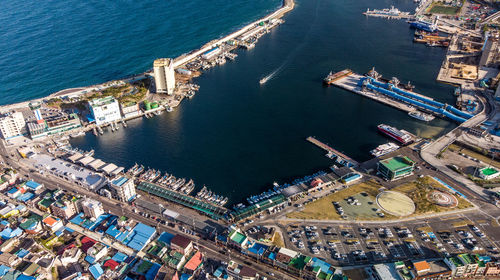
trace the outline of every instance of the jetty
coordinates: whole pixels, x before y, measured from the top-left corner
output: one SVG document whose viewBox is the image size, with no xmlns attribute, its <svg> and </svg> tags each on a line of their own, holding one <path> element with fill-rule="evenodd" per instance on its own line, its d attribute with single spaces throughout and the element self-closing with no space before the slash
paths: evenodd
<svg viewBox="0 0 500 280">
<path fill-rule="evenodd" d="M 418 110 L 434 115 L 448 118 L 461 124 L 473 116 L 472 114 L 462 111 L 450 105 L 436 101 L 424 95 L 416 93 L 400 84 L 396 77 L 391 80 L 382 79 L 380 75 L 373 68 L 366 77 L 358 74 L 352 73 L 330 83 L 338 87 L 393 107 L 403 111 L 410 112 Z"/>
<path fill-rule="evenodd" d="M 312 136 L 308 136 L 306 140 L 319 147 L 327 152 L 328 157 L 332 158 L 336 158 L 338 163 L 347 163 L 344 165 L 351 166 L 358 166 L 359 164 L 358 162 L 341 152 L 335 149 L 324 143 Z"/>
</svg>

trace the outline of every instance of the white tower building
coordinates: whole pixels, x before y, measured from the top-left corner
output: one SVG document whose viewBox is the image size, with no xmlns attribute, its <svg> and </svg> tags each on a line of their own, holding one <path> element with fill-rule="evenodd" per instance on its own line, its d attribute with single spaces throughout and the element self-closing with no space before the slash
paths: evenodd
<svg viewBox="0 0 500 280">
<path fill-rule="evenodd" d="M 174 92 L 175 86 L 175 80 L 174 61 L 169 58 L 162 58 L 154 61 L 154 75 L 156 87 L 156 93 L 166 93 L 171 96 Z"/>
</svg>

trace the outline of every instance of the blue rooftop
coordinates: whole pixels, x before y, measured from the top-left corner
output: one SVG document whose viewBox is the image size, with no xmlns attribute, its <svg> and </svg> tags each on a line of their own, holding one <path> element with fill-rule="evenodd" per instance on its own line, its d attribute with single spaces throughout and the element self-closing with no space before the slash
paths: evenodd
<svg viewBox="0 0 500 280">
<path fill-rule="evenodd" d="M 158 241 L 161 241 L 167 244 L 168 245 L 170 245 L 172 238 L 176 235 L 167 232 L 163 232 L 158 239 Z"/>
<path fill-rule="evenodd" d="M 92 257 L 88 255 L 83 259 L 86 261 L 90 264 L 94 264 L 95 262 L 95 258 Z"/>
<path fill-rule="evenodd" d="M 24 202 L 26 202 L 34 198 L 35 196 L 36 195 L 30 192 L 27 192 L 23 194 L 16 198 L 18 200 Z"/>
<path fill-rule="evenodd" d="M 6 193 L 11 194 L 13 194 L 17 192 L 19 190 L 17 189 L 19 188 L 15 187 L 11 189 Z"/>
<path fill-rule="evenodd" d="M 156 229 L 150 226 L 140 223 L 138 223 L 132 230 L 125 240 L 124 241 L 125 244 L 129 247 L 137 251 L 141 251 L 149 242 L 152 237 L 156 232 Z"/>
<path fill-rule="evenodd" d="M 35 190 L 42 186 L 41 184 L 31 180 L 29 181 L 27 181 L 25 185 L 30 188 L 34 190 Z"/>
<path fill-rule="evenodd" d="M 215 277 L 220 278 L 222 275 L 224 271 L 224 269 L 221 265 L 220 267 L 218 267 L 216 271 L 213 274 Z"/>
<path fill-rule="evenodd" d="M 11 268 L 7 266 L 3 265 L 0 265 L 0 277 L 3 277 Z"/>
<path fill-rule="evenodd" d="M 119 252 L 118 252 L 111 258 L 114 260 L 119 263 L 120 263 L 126 260 L 128 256 L 123 253 Z"/>
<path fill-rule="evenodd" d="M 192 275 L 188 274 L 182 274 L 180 278 L 180 280 L 189 280 Z"/>
<path fill-rule="evenodd" d="M 259 255 L 263 255 L 264 253 L 268 248 L 266 245 L 255 242 L 252 247 L 249 248 L 248 251 L 254 254 Z"/>
<path fill-rule="evenodd" d="M 16 255 L 20 258 L 23 258 L 30 253 L 28 250 L 24 249 L 20 249 L 17 253 L 16 251 Z"/>
<path fill-rule="evenodd" d="M 146 279 L 147 280 L 153 280 L 155 279 L 157 274 L 161 267 L 162 266 L 156 263 L 153 263 L 153 266 L 147 271 L 145 275 Z"/>
<path fill-rule="evenodd" d="M 89 270 L 90 272 L 94 278 L 95 279 L 99 279 L 102 275 L 104 273 L 102 268 L 100 264 L 96 264 L 91 266 L 90 265 Z"/>
<path fill-rule="evenodd" d="M 113 184 L 119 186 L 121 186 L 128 181 L 128 178 L 126 177 L 119 177 L 119 178 L 112 181 Z"/>
<path fill-rule="evenodd" d="M 36 280 L 36 278 L 31 276 L 27 276 L 23 274 L 19 275 L 21 276 L 18 276 L 16 280 Z"/>
<path fill-rule="evenodd" d="M 322 260 L 315 257 L 312 260 L 312 266 L 315 267 L 320 267 L 320 270 L 323 272 L 328 273 L 330 274 L 334 272 L 330 270 L 331 266 L 331 265 Z"/>
<path fill-rule="evenodd" d="M 24 232 L 19 228 L 17 228 L 13 230 L 10 228 L 5 228 L 1 233 L 0 231 L 0 236 L 5 240 L 18 236 L 19 236 Z"/>
</svg>

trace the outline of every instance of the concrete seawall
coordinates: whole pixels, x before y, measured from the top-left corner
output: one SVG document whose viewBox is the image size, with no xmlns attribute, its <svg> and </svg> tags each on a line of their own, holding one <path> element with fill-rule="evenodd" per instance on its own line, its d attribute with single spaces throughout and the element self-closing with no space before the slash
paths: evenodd
<svg viewBox="0 0 500 280">
<path fill-rule="evenodd" d="M 270 19 L 279 19 L 294 8 L 294 0 L 283 0 L 282 7 L 265 17 L 251 23 L 245 26 L 239 30 L 220 39 L 211 41 L 212 42 L 206 44 L 201 48 L 186 55 L 182 55 L 174 59 L 174 67 L 177 67 L 186 63 L 192 60 L 198 56 L 211 49 L 216 45 L 218 45 L 233 39 L 243 34 L 262 21 L 266 21 Z M 20 102 L 12 104 L 8 104 L 0 106 L 0 112 L 5 112 L 13 110 L 17 108 L 27 107 L 30 102 L 42 102 L 50 98 L 59 97 L 64 96 L 65 92 L 75 95 L 84 94 L 83 92 L 97 88 L 109 82 L 109 81 L 100 84 L 66 89 L 61 90 L 44 97 Z M 147 71 L 133 76 L 136 77 L 149 73 Z M 118 79 L 119 80 L 129 80 L 130 78 Z"/>
<path fill-rule="evenodd" d="M 174 61 L 174 67 L 178 67 L 192 60 L 198 56 L 210 50 L 216 46 L 223 43 L 233 39 L 243 34 L 249 30 L 262 21 L 266 21 L 272 19 L 279 19 L 294 8 L 294 0 L 284 0 L 281 8 L 273 13 L 265 17 L 251 23 L 247 25 L 239 30 L 220 39 L 210 44 L 210 42 L 200 49 L 186 56 L 177 57 Z"/>
</svg>

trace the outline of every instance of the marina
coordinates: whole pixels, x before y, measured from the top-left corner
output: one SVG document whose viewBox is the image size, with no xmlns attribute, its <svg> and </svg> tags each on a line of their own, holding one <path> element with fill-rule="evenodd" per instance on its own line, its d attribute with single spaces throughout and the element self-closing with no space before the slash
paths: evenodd
<svg viewBox="0 0 500 280">
<path fill-rule="evenodd" d="M 149 168 L 147 169 L 142 165 L 136 164 L 126 172 L 130 176 L 136 178 L 136 180 L 152 183 L 159 187 L 167 189 L 185 195 L 191 194 L 195 188 L 195 184 L 192 179 L 178 178 L 171 174 L 162 172 L 158 170 Z M 228 202 L 228 198 L 216 194 L 208 190 L 205 185 L 196 196 L 196 198 L 215 205 L 222 207 Z"/>
</svg>

